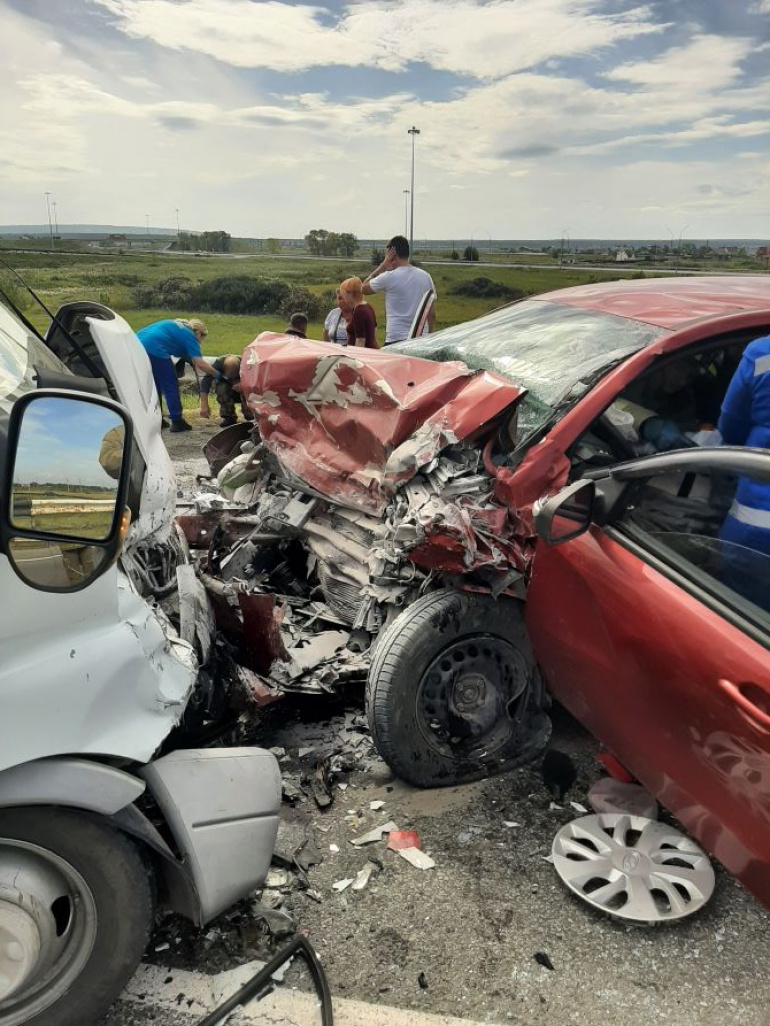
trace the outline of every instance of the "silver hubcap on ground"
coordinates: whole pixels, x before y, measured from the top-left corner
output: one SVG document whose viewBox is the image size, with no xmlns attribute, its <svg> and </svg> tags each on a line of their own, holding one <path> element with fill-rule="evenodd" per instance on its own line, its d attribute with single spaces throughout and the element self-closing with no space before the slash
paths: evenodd
<svg viewBox="0 0 770 1026">
<path fill-rule="evenodd" d="M 682 833 L 660 822 L 626 814 L 601 814 L 578 818 L 564 826 L 554 838 L 552 852 L 555 868 L 570 889 L 596 908 L 622 918 L 650 923 L 682 918 L 695 912 L 707 902 L 713 892 L 715 882 L 714 871 L 705 853 Z"/>
<path fill-rule="evenodd" d="M 82 971 L 91 954 L 96 937 L 96 908 L 93 896 L 83 877 L 67 862 L 51 851 L 20 840 L 0 838 L 0 1013 L 4 1026 L 18 1026 L 51 1005 L 67 990 Z"/>
</svg>

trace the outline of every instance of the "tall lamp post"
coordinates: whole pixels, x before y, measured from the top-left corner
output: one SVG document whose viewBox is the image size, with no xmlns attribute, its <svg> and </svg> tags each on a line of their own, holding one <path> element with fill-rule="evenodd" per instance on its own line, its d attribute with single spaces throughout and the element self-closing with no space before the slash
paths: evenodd
<svg viewBox="0 0 770 1026">
<path fill-rule="evenodd" d="M 410 254 L 413 254 L 414 222 L 414 186 L 415 164 L 415 136 L 420 134 L 420 130 L 413 126 L 407 131 L 411 138 L 411 191 L 410 195 L 411 199 L 410 208 L 410 228 L 409 232 Z"/>
<path fill-rule="evenodd" d="M 58 219 L 57 210 L 57 204 L 55 200 L 52 203 L 53 210 L 54 228 L 54 234 L 56 239 L 58 239 L 59 235 Z"/>
<path fill-rule="evenodd" d="M 48 190 L 45 193 L 47 207 L 47 211 L 49 230 L 49 236 L 52 251 L 54 248 L 54 241 L 52 220 L 51 213 L 51 204 L 50 200 L 51 194 Z"/>
<path fill-rule="evenodd" d="M 409 202 L 410 190 L 405 188 L 403 191 L 404 196 L 405 208 L 405 236 L 408 232 L 408 206 Z"/>
</svg>

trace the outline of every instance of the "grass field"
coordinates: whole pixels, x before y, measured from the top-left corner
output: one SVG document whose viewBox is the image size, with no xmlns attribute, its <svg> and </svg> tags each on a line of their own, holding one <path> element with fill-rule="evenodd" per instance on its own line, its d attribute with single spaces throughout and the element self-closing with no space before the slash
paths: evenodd
<svg viewBox="0 0 770 1026">
<path fill-rule="evenodd" d="M 161 279 L 178 276 L 200 281 L 224 275 L 248 275 L 279 278 L 304 287 L 319 295 L 335 288 L 341 280 L 356 273 L 364 278 L 372 267 L 367 260 L 349 262 L 255 256 L 236 259 L 213 255 L 203 257 L 149 254 L 86 254 L 68 255 L 36 252 L 6 253 L 5 258 L 52 310 L 74 300 L 93 300 L 109 306 L 122 314 L 135 330 L 157 319 L 172 317 L 201 317 L 210 329 L 204 351 L 212 355 L 241 351 L 261 330 L 280 330 L 286 325 L 281 317 L 218 314 L 192 309 L 140 309 L 133 304 L 132 293 L 135 286 L 155 283 Z M 477 317 L 501 304 L 499 299 L 476 299 L 451 295 L 451 288 L 458 283 L 483 276 L 534 295 L 557 288 L 632 275 L 609 270 L 600 272 L 550 266 L 530 270 L 503 266 L 478 268 L 472 264 L 450 263 L 429 268 L 438 292 L 437 328 L 444 327 Z M 25 314 L 40 330 L 47 326 L 47 317 L 31 299 L 25 296 Z M 371 298 L 378 320 L 378 338 L 384 338 L 384 309 L 382 297 Z M 309 336 L 321 338 L 322 322 L 311 322 Z M 0 284 L 7 285 L 12 276 L 0 269 Z"/>
</svg>

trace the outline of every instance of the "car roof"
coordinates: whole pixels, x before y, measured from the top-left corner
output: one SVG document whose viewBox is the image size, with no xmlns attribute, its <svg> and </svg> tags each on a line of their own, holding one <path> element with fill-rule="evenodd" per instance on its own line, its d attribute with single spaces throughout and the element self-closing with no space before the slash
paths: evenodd
<svg viewBox="0 0 770 1026">
<path fill-rule="evenodd" d="M 569 288 L 539 295 L 535 299 L 598 311 L 644 322 L 663 328 L 674 330 L 699 322 L 745 312 L 766 310 L 770 320 L 770 276 L 754 275 L 731 276 L 665 277 L 615 281 Z"/>
</svg>

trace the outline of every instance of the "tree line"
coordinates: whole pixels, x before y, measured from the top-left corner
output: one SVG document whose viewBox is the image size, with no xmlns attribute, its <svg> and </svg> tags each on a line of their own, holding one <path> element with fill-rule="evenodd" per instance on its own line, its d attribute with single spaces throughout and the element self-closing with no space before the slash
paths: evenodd
<svg viewBox="0 0 770 1026">
<path fill-rule="evenodd" d="M 313 255 L 324 256 L 354 257 L 359 248 L 358 238 L 352 233 L 343 233 L 331 232 L 325 229 L 313 229 L 304 238 L 309 251 Z"/>
</svg>

